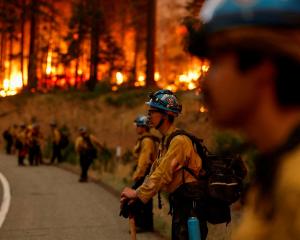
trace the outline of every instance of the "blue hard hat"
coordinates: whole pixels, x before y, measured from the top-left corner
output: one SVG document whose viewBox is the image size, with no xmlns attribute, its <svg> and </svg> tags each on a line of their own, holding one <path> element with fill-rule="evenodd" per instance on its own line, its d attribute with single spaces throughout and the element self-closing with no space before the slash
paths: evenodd
<svg viewBox="0 0 300 240">
<path fill-rule="evenodd" d="M 225 30 L 231 28 L 235 28 L 243 26 L 259 26 L 282 27 L 300 27 L 300 0 L 207 0 L 204 4 L 200 13 L 200 17 L 204 25 L 205 30 L 209 33 Z"/>
<path fill-rule="evenodd" d="M 87 131 L 87 127 L 83 126 L 80 126 L 78 129 L 79 132 L 82 133 L 86 133 Z"/>
<path fill-rule="evenodd" d="M 160 90 L 156 92 L 149 95 L 150 99 L 146 104 L 150 106 L 151 107 L 158 109 L 164 112 L 171 112 L 177 114 L 181 113 L 182 109 L 182 105 L 179 103 L 177 98 L 172 91 L 168 90 Z"/>
<path fill-rule="evenodd" d="M 211 46 L 209 42 L 210 37 L 218 33 L 222 33 L 223 35 L 217 38 L 227 46 L 226 40 L 223 39 L 226 32 L 231 31 L 239 31 L 243 29 L 244 31 L 250 28 L 258 30 L 261 29 L 269 29 L 275 34 L 277 29 L 279 30 L 286 29 L 300 29 L 300 0 L 206 0 L 203 5 L 200 12 L 200 22 L 193 22 L 187 26 L 189 31 L 187 50 L 193 54 L 202 57 L 206 57 L 210 50 Z M 252 38 L 253 41 L 260 41 L 263 37 L 258 35 L 257 38 Z M 266 37 L 264 39 L 269 46 L 267 41 L 273 42 Z"/>
<path fill-rule="evenodd" d="M 148 121 L 149 123 L 148 118 L 149 117 L 142 115 L 139 115 L 139 117 L 138 115 L 134 121 L 135 125 L 136 123 L 136 126 L 141 127 L 148 127 Z"/>
</svg>

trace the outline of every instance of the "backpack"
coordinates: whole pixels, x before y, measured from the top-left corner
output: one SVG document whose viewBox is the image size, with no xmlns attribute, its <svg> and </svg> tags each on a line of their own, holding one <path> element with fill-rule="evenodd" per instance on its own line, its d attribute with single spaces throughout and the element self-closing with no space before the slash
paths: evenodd
<svg viewBox="0 0 300 240">
<path fill-rule="evenodd" d="M 96 159 L 98 155 L 98 151 L 97 150 L 92 142 L 90 135 L 83 137 L 83 139 L 87 145 L 87 149 L 84 150 L 84 154 L 89 158 L 94 159 Z"/>
<path fill-rule="evenodd" d="M 12 136 L 9 131 L 10 130 L 5 130 L 2 134 L 3 138 L 7 141 L 12 141 Z"/>
<path fill-rule="evenodd" d="M 62 132 L 60 132 L 60 136 L 61 134 L 60 139 L 59 146 L 64 149 L 65 148 L 69 145 L 69 137 L 66 133 Z"/>
<path fill-rule="evenodd" d="M 145 135 L 138 139 L 138 141 L 142 142 L 144 140 L 142 139 L 148 138 L 152 140 L 154 142 L 155 146 L 158 146 L 160 142 L 160 139 L 157 137 L 153 135 Z M 139 148 L 135 151 L 140 152 L 141 148 L 140 150 L 141 146 L 139 146 Z"/>
<path fill-rule="evenodd" d="M 207 209 L 206 217 L 207 215 L 207 221 L 214 224 L 229 222 L 231 221 L 230 212 L 230 205 L 235 202 L 241 197 L 242 191 L 242 181 L 245 176 L 244 172 L 245 167 L 240 157 L 232 155 L 219 155 L 210 153 L 203 143 L 203 140 L 183 130 L 177 130 L 171 134 L 167 140 L 166 148 L 168 148 L 173 138 L 178 135 L 184 135 L 189 137 L 202 161 L 202 168 L 197 176 L 190 168 L 184 166 L 182 169 L 188 172 L 197 179 L 201 180 L 205 179 L 207 183 L 207 192 L 208 198 L 206 210 Z"/>
</svg>

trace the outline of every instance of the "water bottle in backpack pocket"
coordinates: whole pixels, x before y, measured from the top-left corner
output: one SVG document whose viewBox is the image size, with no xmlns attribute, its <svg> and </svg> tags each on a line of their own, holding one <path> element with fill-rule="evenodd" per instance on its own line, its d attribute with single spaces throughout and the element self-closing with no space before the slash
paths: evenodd
<svg viewBox="0 0 300 240">
<path fill-rule="evenodd" d="M 199 155 L 202 161 L 202 168 L 197 176 L 192 170 L 187 167 L 183 166 L 182 169 L 188 172 L 193 176 L 200 181 L 204 179 L 207 181 L 207 196 L 208 200 L 206 204 L 206 214 L 207 221 L 213 224 L 229 223 L 231 219 L 230 212 L 230 205 L 235 202 L 240 198 L 242 191 L 242 181 L 246 174 L 246 168 L 241 158 L 236 155 L 223 155 L 211 154 L 205 146 L 202 139 L 198 138 L 192 134 L 182 130 L 177 130 L 168 137 L 166 145 L 167 149 L 173 138 L 179 135 L 184 135 L 190 138 L 198 155 Z"/>
<path fill-rule="evenodd" d="M 200 226 L 199 221 L 197 218 L 198 217 L 189 217 L 187 224 L 188 224 L 188 230 L 189 240 L 201 240 Z"/>
</svg>

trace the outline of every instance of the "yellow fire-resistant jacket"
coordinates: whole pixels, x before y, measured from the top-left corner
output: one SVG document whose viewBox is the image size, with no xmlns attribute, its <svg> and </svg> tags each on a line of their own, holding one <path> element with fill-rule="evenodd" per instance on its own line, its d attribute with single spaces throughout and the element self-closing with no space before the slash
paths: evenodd
<svg viewBox="0 0 300 240">
<path fill-rule="evenodd" d="M 87 143 L 82 136 L 78 136 L 75 141 L 75 150 L 79 153 L 83 150 L 85 150 L 89 148 L 90 146 L 89 147 Z M 90 134 L 89 137 L 93 146 L 93 147 L 100 146 L 101 146 L 101 143 L 99 141 L 94 135 Z"/>
<path fill-rule="evenodd" d="M 289 240 L 295 240 L 300 239 L 300 210 L 299 206 L 300 200 L 300 176 L 299 172 L 300 166 L 300 146 L 299 146 L 291 152 L 285 154 L 281 160 L 282 165 L 280 166 L 278 178 L 275 184 L 275 191 L 274 198 L 270 200 L 275 203 L 274 215 L 273 219 L 267 220 L 261 216 L 261 212 L 256 209 L 257 204 L 255 200 L 258 192 L 254 189 L 249 193 L 248 199 L 248 203 L 245 207 L 243 217 L 238 228 L 234 233 L 232 239 L 237 240 L 280 240 L 284 239 Z M 259 206 L 269 207 L 268 202 L 263 202 L 259 203 Z"/>
<path fill-rule="evenodd" d="M 141 186 L 136 190 L 138 198 L 145 203 L 153 197 L 158 191 L 162 190 L 171 193 L 175 191 L 179 186 L 183 184 L 183 178 L 185 183 L 193 182 L 197 181 L 193 176 L 186 171 L 180 169 L 184 166 L 186 166 L 194 171 L 195 174 L 197 174 L 201 168 L 202 162 L 199 156 L 196 152 L 190 139 L 186 136 L 182 135 L 178 135 L 172 139 L 167 150 L 166 145 L 167 140 L 171 133 L 178 130 L 172 125 L 169 129 L 166 135 L 162 140 L 160 146 L 159 153 L 158 157 L 153 164 L 149 175 Z"/>
<path fill-rule="evenodd" d="M 32 144 L 34 143 L 38 145 L 42 145 L 44 138 L 43 134 L 39 131 L 41 130 L 37 130 L 33 128 L 28 128 L 26 139 L 27 140 L 27 144 L 30 146 L 34 145 Z"/>
<path fill-rule="evenodd" d="M 20 141 L 24 146 L 27 142 L 27 129 L 20 129 L 17 135 L 17 140 Z"/>
<path fill-rule="evenodd" d="M 133 151 L 134 155 L 136 158 L 137 167 L 133 175 L 133 180 L 136 181 L 141 178 L 145 176 L 147 174 L 147 170 L 149 170 L 152 164 L 155 160 L 157 156 L 157 152 L 158 148 L 156 145 L 157 145 L 151 137 L 151 133 L 144 133 L 138 140 L 136 146 L 135 146 Z"/>
<path fill-rule="evenodd" d="M 59 144 L 61 139 L 61 135 L 60 131 L 56 128 L 55 128 L 51 131 L 52 135 L 52 142 L 57 145 Z"/>
</svg>

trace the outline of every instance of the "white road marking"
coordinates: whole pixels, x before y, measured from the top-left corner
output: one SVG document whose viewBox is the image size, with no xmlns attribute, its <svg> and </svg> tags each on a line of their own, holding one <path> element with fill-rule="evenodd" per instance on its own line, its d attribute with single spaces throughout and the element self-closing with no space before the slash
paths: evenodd
<svg viewBox="0 0 300 240">
<path fill-rule="evenodd" d="M 10 206 L 11 198 L 9 183 L 8 182 L 4 175 L 0 172 L 0 180 L 2 184 L 3 188 L 3 197 L 2 202 L 0 206 L 0 227 L 1 229 L 2 225 L 4 222 Z"/>
</svg>

